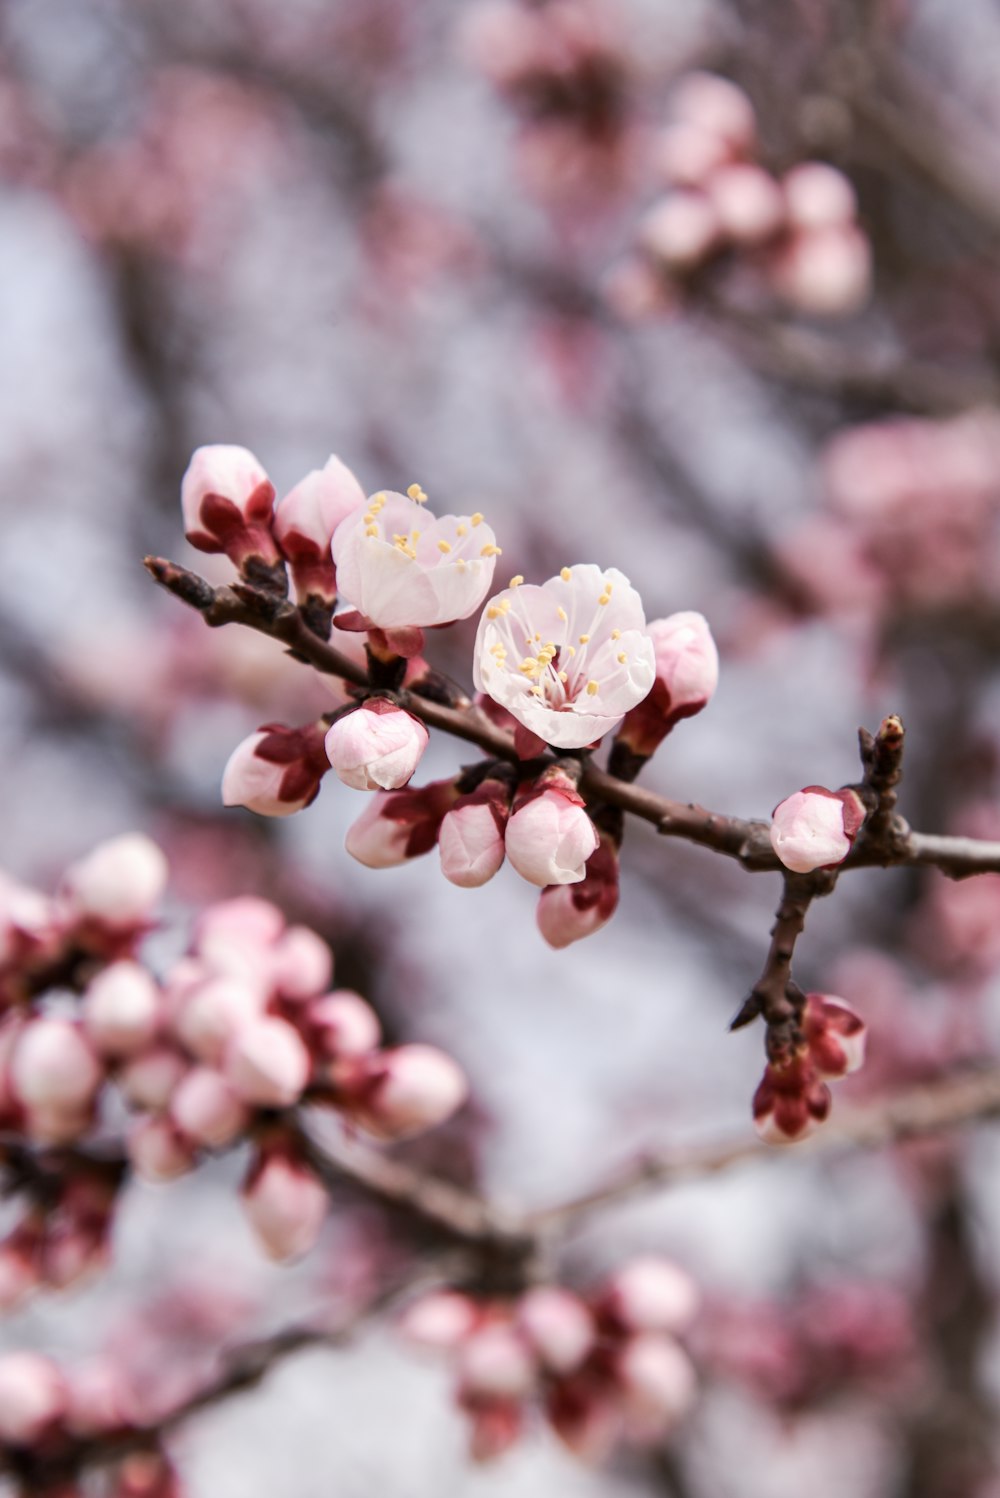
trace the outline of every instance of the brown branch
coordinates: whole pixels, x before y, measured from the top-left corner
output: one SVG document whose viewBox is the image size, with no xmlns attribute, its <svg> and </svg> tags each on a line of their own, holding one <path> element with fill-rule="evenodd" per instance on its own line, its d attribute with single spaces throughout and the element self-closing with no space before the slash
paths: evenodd
<svg viewBox="0 0 1000 1498">
<path fill-rule="evenodd" d="M 630 1163 L 611 1181 L 560 1205 L 530 1215 L 526 1223 L 536 1231 L 561 1231 L 592 1212 L 651 1190 L 660 1189 L 718 1173 L 733 1166 L 786 1160 L 791 1156 L 809 1159 L 853 1148 L 876 1149 L 1000 1115 L 1000 1064 L 967 1072 L 907 1089 L 885 1100 L 847 1110 L 807 1142 L 788 1146 L 766 1145 L 750 1138 L 697 1145 L 647 1155 Z"/>
<path fill-rule="evenodd" d="M 267 598 L 242 586 L 214 588 L 194 573 L 164 559 L 149 557 L 144 561 L 148 571 L 161 586 L 199 611 L 212 628 L 237 622 L 284 643 L 292 655 L 322 672 L 363 688 L 369 685 L 365 670 L 310 630 L 292 603 Z M 738 860 L 746 870 L 783 870 L 769 843 L 769 823 L 711 811 L 693 803 L 681 803 L 619 779 L 588 763 L 580 781 L 581 790 L 587 797 L 606 802 L 653 824 L 661 834 L 693 842 Z M 980 843 L 973 840 L 914 833 L 898 818 L 894 820 L 892 846 L 860 844 L 840 868 L 934 865 L 953 878 L 988 872 L 1000 872 L 1000 843 Z M 513 762 L 519 761 L 512 736 L 490 722 L 478 707 L 457 708 L 434 702 L 410 692 L 397 694 L 405 707 L 427 724 L 481 748 L 486 754 Z"/>
</svg>

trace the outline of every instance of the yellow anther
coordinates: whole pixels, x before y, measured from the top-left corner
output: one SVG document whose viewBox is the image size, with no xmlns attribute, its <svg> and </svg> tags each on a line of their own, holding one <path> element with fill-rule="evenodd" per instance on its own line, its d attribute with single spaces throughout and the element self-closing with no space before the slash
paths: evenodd
<svg viewBox="0 0 1000 1498">
<path fill-rule="evenodd" d="M 477 512 L 471 516 L 470 521 L 471 525 L 475 527 L 479 525 L 483 522 L 484 518 L 483 514 L 481 512 Z"/>
<path fill-rule="evenodd" d="M 500 617 L 503 611 L 498 607 L 494 605 L 490 605 L 487 609 L 487 618 L 491 620 Z"/>
<path fill-rule="evenodd" d="M 557 610 L 558 616 L 562 622 L 568 622 L 568 616 L 565 610 L 560 605 Z"/>
<path fill-rule="evenodd" d="M 567 646 L 567 653 L 572 657 L 574 657 L 576 653 L 576 648 L 572 646 Z"/>
<path fill-rule="evenodd" d="M 559 671 L 558 676 L 559 680 L 564 683 L 568 680 L 568 673 L 564 671 Z"/>
<path fill-rule="evenodd" d="M 511 607 L 511 603 L 509 599 L 503 599 L 500 601 L 499 608 L 503 614 L 507 614 Z"/>
<path fill-rule="evenodd" d="M 599 605 L 604 606 L 610 603 L 610 595 L 606 592 L 599 597 L 598 602 Z"/>
<path fill-rule="evenodd" d="M 369 500 L 368 508 L 377 514 L 385 505 L 387 498 L 384 492 L 380 491 Z"/>
<path fill-rule="evenodd" d="M 628 658 L 626 652 L 622 652 L 617 655 L 617 661 L 622 664 L 627 663 Z"/>
<path fill-rule="evenodd" d="M 464 537 L 468 532 L 468 527 L 464 524 L 459 524 L 456 528 L 456 535 L 459 537 Z"/>
<path fill-rule="evenodd" d="M 510 588 L 516 588 L 522 585 L 524 581 L 523 575 L 518 574 L 511 578 L 509 585 Z"/>
<path fill-rule="evenodd" d="M 609 595 L 613 592 L 613 584 L 609 582 L 605 582 L 604 588 L 604 592 Z"/>
<path fill-rule="evenodd" d="M 540 633 L 536 632 L 532 638 L 536 641 L 541 641 L 541 637 Z"/>
<path fill-rule="evenodd" d="M 493 543 L 488 543 L 481 548 L 480 556 L 485 557 L 497 556 L 502 555 L 502 549 Z"/>
<path fill-rule="evenodd" d="M 363 520 L 366 526 L 375 523 L 375 513 L 368 512 L 363 516 Z"/>
<path fill-rule="evenodd" d="M 408 497 L 419 503 L 426 503 L 428 496 L 419 483 L 413 483 L 408 487 L 407 492 Z"/>
<path fill-rule="evenodd" d="M 610 638 L 614 641 L 617 641 L 621 636 L 621 630 L 616 628 L 612 630 Z"/>
<path fill-rule="evenodd" d="M 446 540 L 442 539 L 437 542 L 439 551 L 440 551 L 444 554 L 450 553 L 452 549 L 451 544 Z"/>
<path fill-rule="evenodd" d="M 419 541 L 422 533 L 418 530 L 414 529 L 410 533 L 414 542 Z"/>
<path fill-rule="evenodd" d="M 579 643 L 582 645 L 588 643 L 590 640 L 590 635 L 585 633 L 579 636 Z"/>
<path fill-rule="evenodd" d="M 596 680 L 592 679 L 588 681 L 586 688 L 587 694 L 593 696 L 599 691 L 599 684 Z"/>
<path fill-rule="evenodd" d="M 571 571 L 568 566 L 564 566 L 560 571 L 560 576 L 563 581 L 567 582 L 571 580 Z"/>
<path fill-rule="evenodd" d="M 365 535 L 371 537 L 378 537 L 378 530 L 375 525 L 371 525 L 366 528 Z"/>
</svg>

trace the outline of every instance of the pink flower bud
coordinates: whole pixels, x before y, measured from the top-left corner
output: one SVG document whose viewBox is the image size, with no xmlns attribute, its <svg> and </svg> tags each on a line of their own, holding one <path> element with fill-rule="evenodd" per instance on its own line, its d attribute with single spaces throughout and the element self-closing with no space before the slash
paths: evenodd
<svg viewBox="0 0 1000 1498">
<path fill-rule="evenodd" d="M 787 798 L 776 807 L 772 817 L 770 840 L 775 853 L 786 868 L 801 873 L 836 866 L 846 858 L 865 819 L 865 808 L 855 791 L 848 789 L 832 792 L 820 786 L 809 786 Z"/>
<path fill-rule="evenodd" d="M 304 602 L 311 594 L 330 602 L 335 598 L 336 582 L 331 550 L 333 534 L 342 521 L 365 505 L 365 494 L 353 472 L 337 456 L 331 456 L 322 470 L 313 470 L 291 490 L 278 506 L 274 518 L 274 533 L 284 556 L 291 564 L 298 598 Z"/>
<path fill-rule="evenodd" d="M 860 310 L 870 296 L 872 272 L 870 243 L 864 233 L 854 225 L 847 225 L 798 233 L 774 258 L 771 269 L 774 285 L 779 294 L 801 312 L 818 317 L 848 316 Z"/>
<path fill-rule="evenodd" d="M 522 1399 L 532 1392 L 538 1380 L 538 1368 L 530 1348 L 511 1325 L 493 1323 L 475 1331 L 460 1344 L 458 1356 L 458 1374 L 461 1394 L 474 1398 L 507 1399 Z"/>
<path fill-rule="evenodd" d="M 639 240 L 645 250 L 671 270 L 681 272 L 691 270 L 705 260 L 717 246 L 721 227 L 717 213 L 710 199 L 701 192 L 682 190 L 670 194 L 647 213 L 639 226 Z"/>
<path fill-rule="evenodd" d="M 275 491 L 265 471 L 255 456 L 242 446 L 210 445 L 196 449 L 182 480 L 181 499 L 186 538 L 199 550 L 212 553 L 225 552 L 238 567 L 251 557 L 260 558 L 268 566 L 281 560 L 272 532 L 272 520 Z"/>
<path fill-rule="evenodd" d="M 89 985 L 81 1002 L 84 1028 L 91 1042 L 102 1055 L 113 1058 L 132 1056 L 147 1046 L 155 1036 L 159 1022 L 160 996 L 156 983 L 147 970 L 135 962 L 123 960 L 106 967 Z"/>
<path fill-rule="evenodd" d="M 65 1418 L 65 1426 L 73 1435 L 86 1439 L 123 1429 L 134 1423 L 138 1417 L 128 1376 L 107 1360 L 95 1359 L 75 1369 L 70 1378 L 68 1392 L 68 1406 Z"/>
<path fill-rule="evenodd" d="M 782 1064 L 769 1063 L 754 1095 L 753 1104 L 754 1127 L 761 1138 L 770 1143 L 791 1143 L 805 1138 L 814 1132 L 829 1114 L 831 1099 L 828 1087 L 820 1080 L 807 1051 Z"/>
<path fill-rule="evenodd" d="M 584 880 L 570 885 L 554 885 L 544 889 L 539 899 L 536 916 L 538 928 L 546 942 L 554 948 L 561 949 L 600 930 L 613 917 L 619 901 L 619 864 L 617 851 L 611 838 L 602 835 L 597 849 L 587 861 Z"/>
<path fill-rule="evenodd" d="M 605 1300 L 605 1308 L 617 1322 L 632 1332 L 676 1333 L 685 1330 L 691 1323 L 698 1309 L 700 1296 L 697 1286 L 688 1274 L 670 1261 L 654 1256 L 644 1256 L 632 1261 L 616 1273 L 608 1283 Z"/>
<path fill-rule="evenodd" d="M 366 1129 L 380 1138 L 388 1140 L 407 1138 L 441 1124 L 459 1108 L 469 1094 L 465 1075 L 451 1058 L 432 1046 L 412 1044 L 386 1051 L 373 1058 L 362 1078 L 357 1101 L 351 1100 L 350 1111 Z"/>
<path fill-rule="evenodd" d="M 691 188 L 703 188 L 709 179 L 730 160 L 730 149 L 726 141 L 717 133 L 704 130 L 700 126 L 682 121 L 667 127 L 660 135 L 655 146 L 656 166 L 666 181 L 672 185 Z"/>
<path fill-rule="evenodd" d="M 21 885 L 0 872 L 0 968 L 15 964 L 27 953 L 36 949 L 54 925 L 54 912 L 51 900 L 27 886 Z"/>
<path fill-rule="evenodd" d="M 305 1013 L 312 1046 L 317 1053 L 327 1059 L 363 1056 L 375 1049 L 381 1039 L 381 1028 L 376 1014 L 361 996 L 349 990 L 337 990 L 310 1002 Z"/>
<path fill-rule="evenodd" d="M 319 1179 L 307 1166 L 284 1149 L 278 1148 L 264 1151 L 252 1166 L 242 1192 L 244 1206 L 251 1225 L 266 1253 L 274 1260 L 283 1262 L 299 1258 L 308 1252 L 315 1244 L 330 1207 L 327 1191 Z"/>
<path fill-rule="evenodd" d="M 695 71 L 684 76 L 674 90 L 671 101 L 673 113 L 676 118 L 722 138 L 734 152 L 745 153 L 753 146 L 756 133 L 755 113 L 750 99 L 740 87 L 729 80 L 707 72 Z"/>
<path fill-rule="evenodd" d="M 50 1360 L 34 1352 L 18 1351 L 0 1356 L 0 1441 L 15 1447 L 31 1447 L 62 1417 L 66 1403 L 66 1391 L 61 1373 Z"/>
<path fill-rule="evenodd" d="M 480 1310 L 469 1296 L 453 1291 L 436 1291 L 423 1296 L 407 1307 L 399 1318 L 397 1325 L 402 1336 L 415 1345 L 428 1348 L 449 1350 L 455 1348 L 466 1339 L 480 1321 Z"/>
<path fill-rule="evenodd" d="M 79 1027 L 69 1020 L 57 1018 L 38 1018 L 25 1026 L 13 1050 L 10 1062 L 11 1083 L 21 1102 L 31 1110 L 88 1110 L 103 1079 L 103 1071 L 93 1050 Z"/>
<path fill-rule="evenodd" d="M 119 1074 L 118 1081 L 126 1101 L 134 1107 L 152 1111 L 160 1111 L 166 1108 L 175 1089 L 187 1069 L 184 1059 L 176 1052 L 164 1046 L 160 1046 L 132 1059 Z"/>
<path fill-rule="evenodd" d="M 420 721 L 385 699 L 373 698 L 365 705 L 337 720 L 328 731 L 325 742 L 327 755 L 339 779 L 348 786 L 361 790 L 394 790 L 406 785 L 415 771 L 429 740 L 428 731 Z"/>
<path fill-rule="evenodd" d="M 825 995 L 812 993 L 807 995 L 802 1024 L 810 1058 L 818 1076 L 822 1078 L 838 1078 L 858 1070 L 864 1062 L 867 1032 L 864 1022 L 841 1000 Z"/>
<path fill-rule="evenodd" d="M 333 955 L 327 942 L 306 926 L 296 926 L 288 929 L 273 951 L 271 966 L 271 980 L 276 990 L 287 1000 L 305 1000 L 321 994 L 329 986 L 333 973 Z"/>
<path fill-rule="evenodd" d="M 518 874 L 529 882 L 541 887 L 579 882 L 585 878 L 587 861 L 597 848 L 599 840 L 597 832 L 585 809 L 582 799 L 574 792 L 551 787 L 525 800 L 509 819 L 505 835 L 506 854 Z"/>
<path fill-rule="evenodd" d="M 322 778 L 329 768 L 321 729 L 313 726 L 298 730 L 278 724 L 268 724 L 242 741 L 233 751 L 223 772 L 222 799 L 225 807 L 242 806 L 265 816 L 286 817 L 310 805 L 318 794 Z"/>
<path fill-rule="evenodd" d="M 718 653 L 707 622 L 700 613 L 686 611 L 652 622 L 647 627 L 655 649 L 656 677 L 649 695 L 627 714 L 616 739 L 641 760 L 649 757 L 678 722 L 701 711 L 714 694 L 718 682 L 719 668 Z"/>
<path fill-rule="evenodd" d="M 771 175 L 760 167 L 749 163 L 735 163 L 714 172 L 705 187 L 724 234 L 739 246 L 755 247 L 771 239 L 782 229 L 785 217 L 785 202 L 779 185 Z"/>
<path fill-rule="evenodd" d="M 697 1388 L 694 1370 L 688 1357 L 679 1345 L 665 1337 L 647 1333 L 631 1338 L 619 1356 L 617 1371 L 623 1404 L 631 1435 L 639 1441 L 653 1441 L 659 1439 L 690 1411 L 696 1399 Z"/>
<path fill-rule="evenodd" d="M 101 844 L 88 855 L 70 867 L 63 877 L 60 890 L 74 914 L 100 922 L 115 929 L 144 926 L 153 917 L 166 885 L 168 869 L 164 854 L 148 837 L 134 833 L 121 836 Z"/>
<path fill-rule="evenodd" d="M 158 1451 L 137 1451 L 128 1455 L 118 1466 L 107 1498 L 183 1498 L 183 1490 L 176 1471 L 165 1455 Z"/>
<path fill-rule="evenodd" d="M 285 920 L 280 910 L 270 902 L 253 896 L 243 896 L 216 903 L 202 912 L 195 925 L 194 949 L 203 962 L 221 972 L 240 970 L 237 954 L 245 958 L 248 949 L 253 955 L 272 946 L 285 930 Z"/>
<path fill-rule="evenodd" d="M 455 800 L 457 793 L 453 780 L 433 782 L 424 788 L 403 790 L 395 793 L 379 793 L 371 798 L 367 807 L 349 829 L 345 838 L 345 849 L 357 861 L 370 868 L 396 867 L 410 859 L 427 853 L 436 844 L 442 819 Z"/>
<path fill-rule="evenodd" d="M 210 1148 L 221 1148 L 231 1143 L 246 1126 L 249 1119 L 248 1112 L 233 1086 L 224 1076 L 208 1067 L 200 1066 L 189 1071 L 177 1088 L 171 1101 L 170 1116 L 177 1129 L 189 1140 L 198 1145 Z"/>
<path fill-rule="evenodd" d="M 589 1354 L 596 1340 L 596 1330 L 591 1311 L 578 1297 L 554 1285 L 531 1289 L 521 1298 L 517 1308 L 517 1325 L 544 1366 L 551 1372 L 563 1376 L 576 1370 Z"/>
<path fill-rule="evenodd" d="M 507 786 L 495 779 L 489 777 L 471 793 L 461 796 L 442 821 L 438 838 L 442 872 L 449 881 L 463 888 L 479 887 L 493 877 L 505 860 L 504 833 L 510 809 L 510 792 Z"/>
<path fill-rule="evenodd" d="M 230 1044 L 225 1057 L 225 1073 L 240 1097 L 249 1104 L 265 1107 L 288 1107 L 299 1100 L 307 1084 L 311 1069 L 310 1056 L 297 1031 L 282 1019 L 265 1017 L 249 1023 L 239 1031 Z"/>
<path fill-rule="evenodd" d="M 829 164 L 814 161 L 801 163 L 788 172 L 782 182 L 789 217 L 794 228 L 800 230 L 811 230 L 852 224 L 857 210 L 856 196 L 852 185 L 844 174 Z"/>
<path fill-rule="evenodd" d="M 168 1118 L 143 1119 L 130 1132 L 127 1142 L 128 1154 L 134 1168 L 143 1179 L 156 1183 L 171 1181 L 189 1172 L 194 1166 L 194 1153 L 192 1147 L 179 1133 Z"/>
<path fill-rule="evenodd" d="M 231 1041 L 242 1028 L 260 1017 L 263 1008 L 261 992 L 236 978 L 221 977 L 210 979 L 196 988 L 180 1004 L 173 1025 L 176 1035 L 194 1056 L 211 1064 L 218 1063 Z"/>
</svg>

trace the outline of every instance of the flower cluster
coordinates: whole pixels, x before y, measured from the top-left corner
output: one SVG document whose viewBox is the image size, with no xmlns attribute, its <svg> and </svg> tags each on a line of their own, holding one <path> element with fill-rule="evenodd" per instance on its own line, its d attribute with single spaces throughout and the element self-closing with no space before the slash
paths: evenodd
<svg viewBox="0 0 1000 1498">
<path fill-rule="evenodd" d="M 147 838 L 132 834 L 100 847 L 68 871 L 53 899 L 9 882 L 0 889 L 3 1017 L 0 1021 L 0 1119 L 8 1162 L 17 1172 L 20 1145 L 70 1149 L 99 1134 L 113 1090 L 134 1114 L 122 1162 L 72 1148 L 55 1193 L 50 1182 L 23 1178 L 28 1210 L 0 1249 L 0 1304 L 13 1304 L 36 1284 L 66 1285 L 105 1261 L 117 1192 L 129 1165 L 151 1180 L 169 1180 L 191 1170 L 200 1156 L 249 1138 L 255 1147 L 242 1193 L 249 1220 L 266 1251 L 277 1259 L 296 1257 L 312 1246 L 327 1212 L 326 1190 L 314 1172 L 294 1110 L 302 1102 L 333 1109 L 348 1123 L 386 1141 L 409 1137 L 445 1120 L 463 1103 L 468 1086 L 454 1061 L 430 1046 L 412 1044 L 383 1049 L 376 1015 L 357 993 L 331 987 L 333 960 L 327 944 L 305 926 L 287 926 L 281 912 L 266 900 L 244 897 L 213 904 L 198 916 L 189 952 L 158 977 L 140 960 L 139 945 L 153 918 L 167 869 L 162 854 Z"/>
<path fill-rule="evenodd" d="M 471 1421 L 471 1454 L 481 1462 L 499 1456 L 517 1441 L 533 1408 L 538 1410 L 565 1445 L 585 1459 L 600 1460 L 620 1438 L 646 1444 L 661 1441 L 688 1414 L 696 1399 L 695 1369 L 677 1337 L 689 1329 L 699 1307 L 699 1291 L 689 1276 L 668 1260 L 646 1257 L 630 1262 L 591 1295 L 579 1295 L 557 1286 L 537 1286 L 513 1300 L 484 1300 L 456 1290 L 432 1292 L 410 1306 L 401 1318 L 401 1331 L 411 1343 L 448 1353 L 456 1369 L 456 1399 Z"/>
<path fill-rule="evenodd" d="M 634 305 L 670 306 L 687 281 L 708 266 L 736 256 L 755 269 L 761 281 L 792 308 L 813 316 L 845 316 L 861 308 L 870 291 L 872 250 L 856 219 L 856 200 L 850 181 L 834 167 L 817 161 L 802 162 L 778 180 L 755 160 L 757 131 L 754 109 L 747 95 L 729 80 L 706 73 L 691 73 L 675 87 L 671 121 L 661 133 L 656 150 L 656 167 L 669 190 L 646 214 L 637 234 L 643 260 L 624 266 L 612 284 L 613 293 Z M 657 280 L 651 282 L 645 269 L 654 270 Z"/>
<path fill-rule="evenodd" d="M 753 1098 L 754 1125 L 761 1137 L 770 1143 L 789 1143 L 807 1137 L 828 1117 L 832 1101 L 827 1083 L 857 1070 L 863 1064 L 867 1029 L 860 1017 L 841 1000 L 824 994 L 806 994 L 799 1024 L 802 1039 L 788 1054 L 770 1059 Z"/>
<path fill-rule="evenodd" d="M 99 1361 L 66 1371 L 49 1358 L 31 1351 L 17 1351 L 0 1356 L 0 1456 L 10 1457 L 15 1465 L 48 1464 L 54 1470 L 72 1470 L 74 1456 L 92 1441 L 123 1439 L 142 1431 L 143 1413 L 128 1379 L 109 1361 Z M 122 1457 L 104 1491 L 111 1498 L 181 1498 L 183 1489 L 173 1465 L 154 1440 L 147 1446 L 139 1439 L 137 1449 Z M 82 1491 L 68 1481 L 58 1486 L 46 1484 L 44 1492 L 67 1498 Z M 25 1483 L 24 1494 L 41 1490 Z"/>
</svg>

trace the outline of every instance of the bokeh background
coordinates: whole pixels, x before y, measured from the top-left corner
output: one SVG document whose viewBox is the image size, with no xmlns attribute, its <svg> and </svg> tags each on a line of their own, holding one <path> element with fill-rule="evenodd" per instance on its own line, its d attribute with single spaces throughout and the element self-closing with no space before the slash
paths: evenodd
<svg viewBox="0 0 1000 1498">
<path fill-rule="evenodd" d="M 707 615 L 723 653 L 722 683 L 710 709 L 670 737 L 646 778 L 669 795 L 752 816 L 803 785 L 854 779 L 857 727 L 899 710 L 909 730 L 903 812 L 921 830 L 996 833 L 1000 633 L 1000 278 L 1000 11 L 988 0 L 794 0 L 617 0 L 576 7 L 598 34 L 605 88 L 505 88 L 473 35 L 481 0 L 6 0 L 0 12 L 0 820 L 5 868 L 42 884 L 104 836 L 148 829 L 170 854 L 176 914 L 230 893 L 261 892 L 332 939 L 341 980 L 371 997 L 392 1036 L 441 1043 L 470 1073 L 474 1104 L 413 1155 L 502 1202 L 540 1206 L 586 1188 L 644 1147 L 747 1132 L 761 1035 L 725 1029 L 760 967 L 779 882 L 630 826 L 619 915 L 593 940 L 553 953 L 535 931 L 534 892 L 507 870 L 477 893 L 452 888 L 429 859 L 378 874 L 350 862 L 341 844 L 361 799 L 330 781 L 313 809 L 279 824 L 220 807 L 219 778 L 233 744 L 263 721 L 305 721 L 328 706 L 329 690 L 269 642 L 232 629 L 213 632 L 153 588 L 140 563 L 148 551 L 206 568 L 181 537 L 177 487 L 195 445 L 240 442 L 259 454 L 281 493 L 336 451 L 370 490 L 422 482 L 435 506 L 487 512 L 510 570 L 540 581 L 565 562 L 595 561 L 627 572 L 653 617 L 688 608 Z M 570 1243 L 565 1273 L 586 1279 L 643 1247 L 668 1253 L 696 1272 L 717 1318 L 744 1318 L 705 1350 L 706 1396 L 670 1452 L 587 1470 L 540 1431 L 491 1469 L 469 1467 L 445 1372 L 421 1365 L 381 1329 L 348 1355 L 311 1355 L 178 1438 L 177 1455 L 194 1495 L 630 1494 L 995 1498 L 998 1353 L 993 1307 L 1000 1259 L 997 1136 L 986 1127 L 945 1143 L 828 1161 L 781 1157 L 605 1213 Z M 114 1274 L 69 1296 L 43 1298 L 2 1325 L 0 1341 L 70 1354 L 137 1338 L 164 1370 L 233 1334 L 353 1292 L 376 1272 L 386 1227 L 348 1192 L 314 1256 L 295 1273 L 264 1268 L 229 1189 L 241 1166 L 230 1159 L 170 1188 L 134 1187 L 118 1228 Z M 754 101 L 762 165 L 777 175 L 806 158 L 834 162 L 853 182 L 874 271 L 870 293 L 840 316 L 816 317 L 776 299 L 754 256 L 727 253 L 672 283 L 666 309 L 642 293 L 661 271 L 636 255 L 644 217 L 667 190 L 655 160 L 675 81 L 696 67 L 733 77 Z M 999 877 L 953 886 L 934 873 L 855 874 L 811 913 L 799 978 L 858 1006 L 873 1028 L 869 1071 L 837 1094 L 876 1094 L 998 1047 Z M 435 662 L 468 682 L 472 625 L 434 640 Z M 463 763 L 462 745 L 435 740 L 423 767 L 432 779 Z M 794 1377 L 781 1361 L 802 1325 L 816 1333 Z"/>
</svg>

